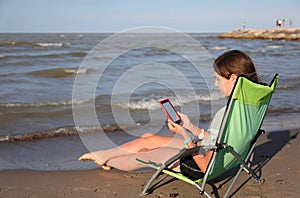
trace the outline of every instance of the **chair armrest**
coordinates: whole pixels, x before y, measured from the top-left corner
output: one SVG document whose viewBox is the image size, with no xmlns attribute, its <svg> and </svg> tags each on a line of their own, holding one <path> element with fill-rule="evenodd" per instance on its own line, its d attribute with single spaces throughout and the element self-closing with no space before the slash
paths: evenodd
<svg viewBox="0 0 300 198">
<path fill-rule="evenodd" d="M 196 147 L 188 149 L 184 148 L 180 150 L 178 154 L 175 155 L 168 160 L 164 163 L 164 167 L 167 167 L 173 163 L 177 160 L 184 157 L 187 157 L 191 155 L 196 153 L 200 154 L 205 155 L 208 151 L 217 149 L 217 147 L 215 146 L 196 146 Z"/>
</svg>

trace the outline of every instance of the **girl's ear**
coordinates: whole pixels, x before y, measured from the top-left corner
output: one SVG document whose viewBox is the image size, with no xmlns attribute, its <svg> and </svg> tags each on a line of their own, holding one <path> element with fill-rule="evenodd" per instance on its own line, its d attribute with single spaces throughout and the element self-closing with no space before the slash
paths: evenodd
<svg viewBox="0 0 300 198">
<path fill-rule="evenodd" d="M 235 83 L 237 79 L 237 75 L 233 74 L 231 74 L 230 79 L 230 81 L 231 79 L 233 83 L 234 82 Z"/>
</svg>

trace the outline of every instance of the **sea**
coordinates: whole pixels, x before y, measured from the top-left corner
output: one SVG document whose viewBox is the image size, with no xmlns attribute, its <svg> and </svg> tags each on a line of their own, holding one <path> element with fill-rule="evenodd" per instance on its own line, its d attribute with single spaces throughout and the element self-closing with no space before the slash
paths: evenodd
<svg viewBox="0 0 300 198">
<path fill-rule="evenodd" d="M 280 131 L 300 127 L 300 56 L 300 41 L 270 40 L 223 39 L 217 36 L 221 33 L 141 32 L 125 32 L 118 33 L 0 33 L 0 170 L 30 169 L 35 170 L 80 170 L 98 168 L 95 164 L 78 161 L 78 157 L 86 152 L 113 147 L 134 139 L 149 131 L 157 134 L 171 135 L 166 126 L 166 116 L 160 107 L 159 100 L 169 98 L 178 110 L 188 115 L 193 123 L 207 129 L 216 110 L 227 104 L 227 99 L 220 95 L 215 87 L 212 65 L 213 60 L 226 50 L 237 49 L 246 52 L 254 61 L 261 81 L 269 84 L 275 74 L 279 74 L 279 84 L 270 104 L 263 126 L 266 131 Z"/>
</svg>

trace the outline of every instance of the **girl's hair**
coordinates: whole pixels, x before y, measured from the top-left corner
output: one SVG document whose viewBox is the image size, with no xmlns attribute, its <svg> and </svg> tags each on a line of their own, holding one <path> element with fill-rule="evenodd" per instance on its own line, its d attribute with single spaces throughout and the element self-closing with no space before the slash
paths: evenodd
<svg viewBox="0 0 300 198">
<path fill-rule="evenodd" d="M 245 76 L 254 82 L 258 82 L 258 76 L 253 62 L 249 56 L 243 52 L 238 50 L 232 50 L 224 53 L 219 56 L 215 61 L 214 65 L 213 65 L 215 72 L 216 72 L 221 76 L 227 79 L 229 79 L 232 74 L 238 75 L 236 76 L 243 75 Z"/>
</svg>

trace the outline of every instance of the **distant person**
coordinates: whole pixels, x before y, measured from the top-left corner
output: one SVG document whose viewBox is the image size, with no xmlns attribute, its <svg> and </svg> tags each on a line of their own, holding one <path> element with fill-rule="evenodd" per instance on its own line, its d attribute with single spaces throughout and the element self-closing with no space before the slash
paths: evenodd
<svg viewBox="0 0 300 198">
<path fill-rule="evenodd" d="M 244 30 L 246 30 L 246 25 L 247 25 L 245 21 L 242 23 L 243 29 Z"/>
<path fill-rule="evenodd" d="M 285 19 L 283 19 L 282 22 L 282 26 L 284 29 L 285 25 Z"/>
<path fill-rule="evenodd" d="M 278 27 L 281 28 L 281 24 L 282 22 L 280 18 L 278 21 Z"/>
<path fill-rule="evenodd" d="M 289 22 L 289 27 L 292 28 L 292 19 L 290 17 Z"/>
<path fill-rule="evenodd" d="M 276 28 L 280 27 L 279 26 L 279 20 L 277 18 L 276 23 Z"/>
</svg>

